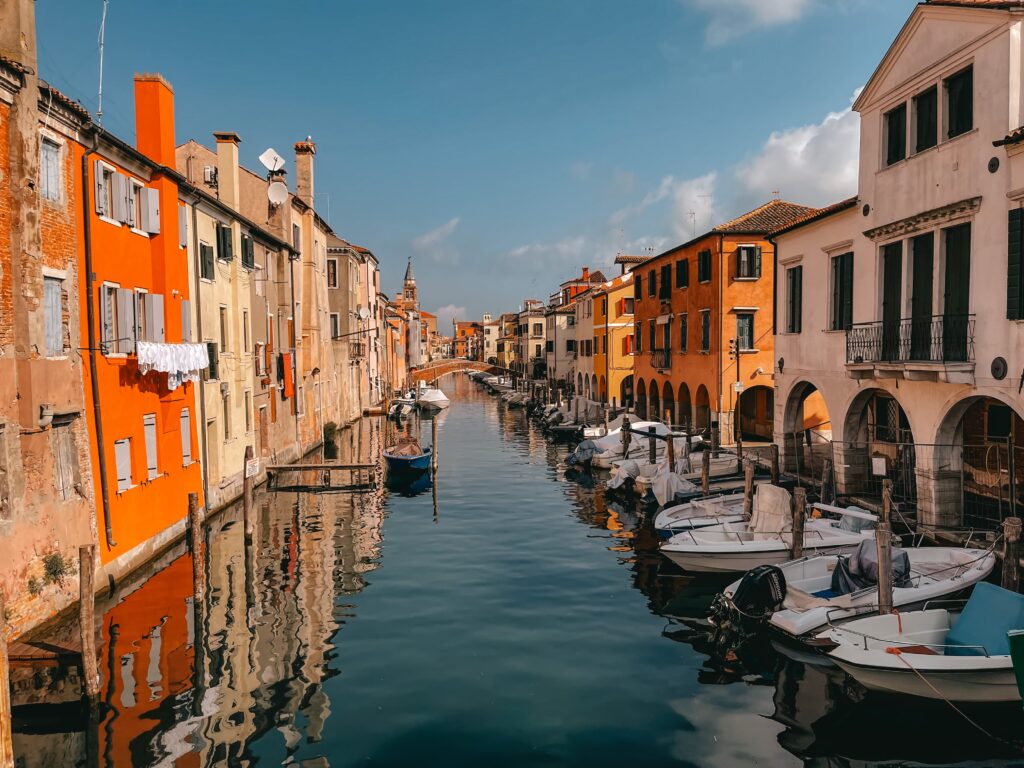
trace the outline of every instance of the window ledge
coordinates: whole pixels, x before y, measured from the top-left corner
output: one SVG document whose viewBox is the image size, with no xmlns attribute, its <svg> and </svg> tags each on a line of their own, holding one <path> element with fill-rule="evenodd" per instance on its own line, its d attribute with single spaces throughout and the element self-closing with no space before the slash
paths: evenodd
<svg viewBox="0 0 1024 768">
<path fill-rule="evenodd" d="M 116 496 L 120 496 L 138 487 L 139 486 L 134 484 L 124 489 L 120 489 L 116 491 Z"/>
<path fill-rule="evenodd" d="M 122 222 L 116 220 L 109 217 L 104 214 L 98 214 L 99 220 L 119 228 L 123 226 Z"/>
<path fill-rule="evenodd" d="M 758 281 L 761 277 L 740 277 L 738 276 L 734 278 L 734 281 L 739 282 L 754 282 Z"/>
<path fill-rule="evenodd" d="M 144 237 L 148 239 L 151 237 L 151 234 L 137 228 L 133 226 L 129 229 L 133 233 Z"/>
<path fill-rule="evenodd" d="M 107 353 L 104 356 L 109 359 L 127 359 L 129 355 L 127 353 L 115 352 Z"/>
</svg>

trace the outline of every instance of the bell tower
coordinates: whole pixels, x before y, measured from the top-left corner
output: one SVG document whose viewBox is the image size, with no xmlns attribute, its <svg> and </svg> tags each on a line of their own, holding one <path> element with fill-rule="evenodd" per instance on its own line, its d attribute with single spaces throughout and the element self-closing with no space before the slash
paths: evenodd
<svg viewBox="0 0 1024 768">
<path fill-rule="evenodd" d="M 408 310 L 418 310 L 418 297 L 416 283 L 412 268 L 411 257 L 408 262 L 403 284 L 402 299 L 402 306 Z"/>
</svg>

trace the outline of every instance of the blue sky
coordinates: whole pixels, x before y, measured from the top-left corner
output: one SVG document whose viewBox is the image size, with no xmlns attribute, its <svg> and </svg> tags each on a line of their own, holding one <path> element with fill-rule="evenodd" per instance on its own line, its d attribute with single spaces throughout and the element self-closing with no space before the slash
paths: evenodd
<svg viewBox="0 0 1024 768">
<path fill-rule="evenodd" d="M 424 307 L 448 317 L 515 310 L 524 298 L 543 298 L 585 264 L 605 268 L 618 252 L 657 252 L 779 193 L 783 198 L 810 204 L 828 203 L 855 191 L 857 118 L 849 112 L 852 95 L 864 84 L 913 7 L 913 0 L 327 0 L 320 2 L 110 0 L 107 22 L 103 125 L 127 139 L 133 139 L 132 73 L 159 70 L 175 87 L 178 142 L 192 137 L 209 144 L 213 130 L 236 130 L 242 137 L 242 164 L 259 169 L 257 154 L 272 145 L 293 164 L 292 143 L 311 134 L 318 146 L 316 171 L 317 207 L 342 237 L 370 248 L 382 261 L 384 290 L 395 292 L 411 254 Z M 36 5 L 41 75 L 92 110 L 96 108 L 100 0 L 44 0 Z"/>
</svg>

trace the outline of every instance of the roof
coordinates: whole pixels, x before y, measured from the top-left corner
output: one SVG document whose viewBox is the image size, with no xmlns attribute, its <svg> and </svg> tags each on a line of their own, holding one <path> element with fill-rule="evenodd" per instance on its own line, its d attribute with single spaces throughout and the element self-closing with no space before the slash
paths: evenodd
<svg viewBox="0 0 1024 768">
<path fill-rule="evenodd" d="M 90 120 L 91 116 L 87 109 L 80 103 L 70 98 L 48 83 L 40 79 L 39 88 L 42 98 L 48 98 L 58 102 L 65 108 L 84 120 Z"/>
<path fill-rule="evenodd" d="M 408 260 L 407 268 L 404 279 L 405 282 L 415 282 L 415 278 L 413 273 L 411 261 L 411 255 Z"/>
<path fill-rule="evenodd" d="M 732 220 L 714 227 L 710 232 L 718 234 L 765 234 L 785 226 L 798 218 L 814 211 L 811 207 L 780 200 L 771 200 L 763 205 Z"/>
<path fill-rule="evenodd" d="M 953 6 L 1002 10 L 1013 8 L 1024 8 L 1024 0 L 926 0 L 925 4 L 936 6 Z"/>
<path fill-rule="evenodd" d="M 774 237 L 796 229 L 853 207 L 858 203 L 858 197 L 854 196 L 822 208 L 812 210 L 806 214 L 791 221 L 786 225 L 773 231 L 768 234 L 769 237 Z"/>
<path fill-rule="evenodd" d="M 0 55 L 0 63 L 13 71 L 23 75 L 32 72 L 31 68 L 15 60 L 1 54 Z"/>
<path fill-rule="evenodd" d="M 1003 138 L 993 142 L 994 146 L 1014 145 L 1024 141 L 1024 125 L 1010 132 Z"/>
<path fill-rule="evenodd" d="M 616 257 L 614 261 L 615 264 L 625 265 L 642 263 L 647 260 L 650 256 L 638 255 L 629 255 L 620 253 Z"/>
</svg>

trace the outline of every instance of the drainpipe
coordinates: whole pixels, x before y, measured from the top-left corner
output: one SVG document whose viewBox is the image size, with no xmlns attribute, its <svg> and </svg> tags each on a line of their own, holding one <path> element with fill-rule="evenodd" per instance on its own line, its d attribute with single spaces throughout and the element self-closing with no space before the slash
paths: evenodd
<svg viewBox="0 0 1024 768">
<path fill-rule="evenodd" d="M 106 461 L 102 421 L 101 401 L 97 382 L 98 370 L 96 357 L 97 353 L 95 291 L 95 277 L 93 269 L 91 239 L 91 211 L 88 203 L 89 199 L 90 183 L 88 169 L 89 164 L 88 157 L 98 149 L 98 137 L 95 130 L 92 135 L 92 146 L 87 148 L 82 158 L 83 233 L 86 279 L 87 340 L 91 386 L 92 403 L 96 433 L 98 460 L 105 534 L 108 548 L 113 548 L 118 545 L 114 539 L 109 498 L 109 484 Z"/>
<path fill-rule="evenodd" d="M 718 413 L 717 429 L 718 433 L 718 445 L 721 446 L 722 385 L 723 369 L 722 344 L 724 329 L 724 291 L 723 287 L 725 263 L 724 252 L 724 236 L 719 234 L 719 253 L 719 302 L 718 306 L 719 316 L 718 361 L 718 370 L 716 386 L 717 391 Z"/>
<path fill-rule="evenodd" d="M 197 323 L 196 324 L 198 337 L 201 342 L 205 343 L 203 334 L 200 273 L 201 267 L 199 248 L 196 208 L 201 199 L 197 194 L 192 205 L 192 249 L 194 264 L 195 303 Z M 205 390 L 205 376 L 199 376 L 199 395 L 200 423 L 196 425 L 197 429 L 197 434 L 201 435 L 203 460 L 201 470 L 204 495 L 204 505 L 208 510 L 210 502 L 208 487 L 209 447 L 206 425 Z"/>
</svg>

